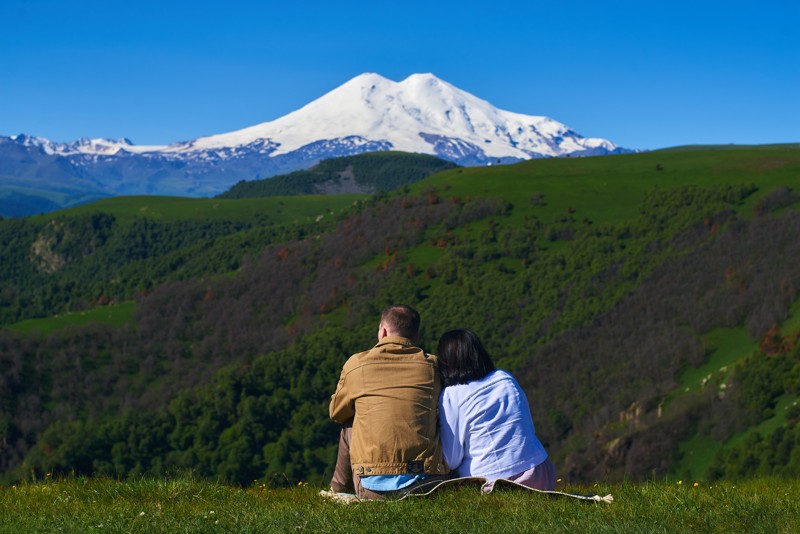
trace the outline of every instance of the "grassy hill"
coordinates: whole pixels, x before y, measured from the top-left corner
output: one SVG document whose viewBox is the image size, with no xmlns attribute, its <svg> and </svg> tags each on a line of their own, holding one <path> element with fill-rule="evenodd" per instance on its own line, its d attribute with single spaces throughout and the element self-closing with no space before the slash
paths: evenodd
<svg viewBox="0 0 800 534">
<path fill-rule="evenodd" d="M 323 194 L 368 193 L 386 192 L 421 180 L 437 172 L 458 167 L 453 163 L 428 155 L 389 151 L 368 153 L 354 156 L 334 158 L 324 160 L 312 168 L 265 179 L 240 182 L 218 197 L 232 199 L 273 196 Z"/>
<path fill-rule="evenodd" d="M 798 300 L 800 244 L 800 149 L 791 146 L 671 150 L 606 157 L 531 161 L 511 166 L 455 169 L 435 174 L 407 188 L 367 198 L 315 197 L 192 200 L 148 198 L 113 199 L 44 217 L 0 222 L 4 259 L 0 264 L 0 316 L 8 327 L 0 332 L 0 364 L 11 370 L 3 376 L 0 421 L 4 480 L 14 480 L 27 473 L 70 472 L 128 477 L 193 468 L 198 475 L 247 485 L 252 479 L 323 482 L 335 456 L 337 428 L 327 420 L 327 402 L 346 356 L 371 344 L 378 311 L 390 302 L 408 302 L 423 313 L 423 345 L 433 347 L 441 333 L 459 325 L 477 330 L 500 367 L 513 371 L 528 394 L 538 432 L 566 481 L 641 479 L 654 476 L 701 479 L 800 474 L 796 403 L 800 389 Z"/>
<path fill-rule="evenodd" d="M 189 220 L 198 221 L 237 221 L 270 225 L 290 224 L 306 221 L 350 207 L 355 202 L 368 196 L 363 194 L 351 194 L 334 196 L 316 195 L 308 195 L 301 198 L 295 197 L 250 198 L 236 201 L 216 199 L 152 196 L 138 196 L 114 197 L 44 215 L 28 218 L 32 222 L 47 222 L 57 219 L 75 217 L 96 213 L 104 213 L 112 215 L 119 221 L 129 223 L 142 218 L 165 222 L 172 222 Z"/>
<path fill-rule="evenodd" d="M 87 310 L 96 304 L 118 303 L 131 300 L 139 293 L 166 282 L 197 276 L 223 274 L 236 269 L 248 254 L 257 255 L 270 242 L 288 240 L 329 227 L 343 213 L 354 208 L 367 195 L 336 195 L 331 196 L 276 197 L 233 200 L 138 196 L 111 198 L 44 215 L 21 219 L 0 221 L 0 242 L 5 254 L 0 264 L 0 324 Z"/>
<path fill-rule="evenodd" d="M 800 150 L 796 144 L 754 147 L 673 149 L 636 154 L 589 158 L 533 160 L 505 167 L 462 168 L 438 174 L 417 187 L 449 186 L 448 192 L 455 195 L 466 194 L 501 197 L 515 204 L 514 215 L 519 218 L 534 212 L 541 218 L 563 214 L 569 208 L 599 224 L 635 220 L 639 213 L 640 203 L 646 193 L 656 188 L 671 189 L 688 186 L 707 187 L 736 184 L 755 184 L 760 190 L 747 203 L 751 210 L 760 197 L 780 186 L 796 184 L 800 170 Z M 547 200 L 542 203 L 531 202 L 531 195 L 539 195 Z"/>
</svg>

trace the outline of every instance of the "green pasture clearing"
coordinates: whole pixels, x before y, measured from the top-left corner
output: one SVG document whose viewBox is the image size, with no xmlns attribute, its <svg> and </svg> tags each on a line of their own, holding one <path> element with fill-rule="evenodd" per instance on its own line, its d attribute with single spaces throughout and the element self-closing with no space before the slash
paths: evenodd
<svg viewBox="0 0 800 534">
<path fill-rule="evenodd" d="M 504 166 L 456 169 L 439 173 L 412 186 L 412 190 L 425 190 L 433 186 L 443 195 L 500 197 L 514 204 L 512 217 L 519 218 L 533 214 L 548 219 L 565 214 L 568 207 L 576 211 L 572 216 L 580 220 L 585 217 L 595 223 L 618 223 L 634 219 L 638 214 L 639 204 L 644 193 L 654 187 L 673 188 L 692 185 L 701 187 L 723 184 L 755 184 L 760 190 L 747 201 L 744 213 L 749 214 L 760 196 L 780 186 L 797 187 L 800 183 L 800 149 L 796 144 L 757 147 L 709 148 L 702 147 L 600 157 L 541 159 Z M 533 200 L 534 194 L 542 194 L 541 205 Z"/>
<path fill-rule="evenodd" d="M 789 309 L 788 316 L 781 325 L 780 332 L 784 337 L 800 331 L 800 299 L 797 299 Z"/>
<path fill-rule="evenodd" d="M 710 353 L 708 361 L 700 367 L 686 370 L 680 377 L 680 386 L 671 398 L 706 387 L 720 388 L 725 382 L 725 378 L 735 365 L 754 352 L 759 344 L 749 339 L 745 326 L 733 328 L 720 328 L 707 333 L 703 338 Z M 702 479 L 711 465 L 715 455 L 720 450 L 737 446 L 753 433 L 758 432 L 763 435 L 769 435 L 787 422 L 787 409 L 798 401 L 798 396 L 786 394 L 778 398 L 773 416 L 722 443 L 708 436 L 695 435 L 680 444 L 682 458 L 673 471 L 681 476 L 688 474 L 698 479 Z M 800 298 L 791 307 L 787 319 L 779 326 L 783 336 L 790 335 L 800 330 Z M 702 383 L 706 378 L 707 386 Z"/>
<path fill-rule="evenodd" d="M 767 480 L 694 486 L 691 481 L 612 485 L 598 484 L 589 488 L 572 487 L 558 488 L 583 493 L 613 494 L 615 501 L 610 504 L 586 503 L 567 498 L 552 498 L 523 491 L 505 490 L 483 495 L 474 488 L 447 489 L 430 497 L 393 502 L 370 502 L 344 505 L 324 500 L 318 496 L 319 488 L 305 485 L 286 489 L 273 489 L 256 484 L 248 490 L 186 479 L 138 480 L 123 482 L 101 479 L 77 479 L 39 482 L 0 489 L 0 532 L 296 532 L 356 532 L 360 531 L 409 533 L 456 532 L 667 532 L 682 531 L 721 532 L 797 532 L 800 528 L 800 480 Z"/>
<path fill-rule="evenodd" d="M 404 249 L 399 259 L 400 263 L 404 265 L 409 263 L 418 269 L 424 270 L 432 265 L 446 253 L 443 248 L 428 243 L 424 243 L 415 247 Z M 361 265 L 366 269 L 375 269 L 381 267 L 386 261 L 390 260 L 390 256 L 382 253 Z"/>
<path fill-rule="evenodd" d="M 745 441 L 750 435 L 757 432 L 763 436 L 769 435 L 787 422 L 787 411 L 790 406 L 797 403 L 800 398 L 798 395 L 785 394 L 777 399 L 774 410 L 774 415 L 758 424 L 749 428 L 744 432 L 733 437 L 725 443 L 724 448 L 733 447 L 738 445 Z"/>
<path fill-rule="evenodd" d="M 702 365 L 696 368 L 690 368 L 684 371 L 679 380 L 680 389 L 684 391 L 688 388 L 695 391 L 704 386 L 703 382 L 706 378 L 708 383 L 712 383 L 721 376 L 725 376 L 735 363 L 750 355 L 757 348 L 758 344 L 750 339 L 745 326 L 739 327 L 715 329 L 702 336 L 708 353 L 708 360 Z"/>
<path fill-rule="evenodd" d="M 115 197 L 32 218 L 35 221 L 45 221 L 58 217 L 100 212 L 109 213 L 124 221 L 145 217 L 164 222 L 184 220 L 229 220 L 249 222 L 253 221 L 263 224 L 289 224 L 335 213 L 350 207 L 356 202 L 367 197 L 367 195 L 350 194 L 348 195 L 318 195 L 236 199 L 194 198 L 155 196 L 135 196 Z"/>
<path fill-rule="evenodd" d="M 444 250 L 441 248 L 434 245 L 425 244 L 406 250 L 404 256 L 404 260 L 419 268 L 426 268 L 432 265 L 444 255 Z"/>
<path fill-rule="evenodd" d="M 86 311 L 65 314 L 47 318 L 25 320 L 5 327 L 11 330 L 25 333 L 38 332 L 45 335 L 57 330 L 72 326 L 78 326 L 93 323 L 98 323 L 118 327 L 128 324 L 132 319 L 136 303 L 131 301 L 118 304 L 94 308 Z"/>
<path fill-rule="evenodd" d="M 784 395 L 778 399 L 775 408 L 775 415 L 722 443 L 709 436 L 695 435 L 680 444 L 680 451 L 682 455 L 681 461 L 676 465 L 675 474 L 676 479 L 683 477 L 685 483 L 688 479 L 695 480 L 704 480 L 707 473 L 718 451 L 733 448 L 742 443 L 751 435 L 757 432 L 763 436 L 770 435 L 787 422 L 787 410 L 794 404 L 800 402 L 800 398 L 796 395 Z"/>
<path fill-rule="evenodd" d="M 711 437 L 696 434 L 681 444 L 679 448 L 681 455 L 681 461 L 676 464 L 675 475 L 676 480 L 684 479 L 684 483 L 692 481 L 700 481 L 705 480 L 705 476 L 714 459 L 717 452 L 722 446 L 719 442 Z"/>
<path fill-rule="evenodd" d="M 750 338 L 745 326 L 726 328 L 718 328 L 706 333 L 703 337 L 708 356 L 707 361 L 698 367 L 685 369 L 678 379 L 679 386 L 671 397 L 684 394 L 705 387 L 703 380 L 715 387 L 719 385 L 721 381 L 734 367 L 739 362 L 754 352 L 758 348 L 759 342 Z M 790 308 L 787 317 L 780 325 L 780 333 L 785 336 L 791 335 L 800 330 L 800 299 L 797 299 Z"/>
</svg>

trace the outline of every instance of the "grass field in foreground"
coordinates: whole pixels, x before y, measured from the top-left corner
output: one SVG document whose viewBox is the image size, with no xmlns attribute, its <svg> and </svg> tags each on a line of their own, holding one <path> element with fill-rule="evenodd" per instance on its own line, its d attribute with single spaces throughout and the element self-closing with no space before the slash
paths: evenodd
<svg viewBox="0 0 800 534">
<path fill-rule="evenodd" d="M 690 480 L 678 484 L 656 483 L 601 485 L 591 488 L 559 487 L 568 491 L 614 494 L 614 504 L 594 504 L 566 498 L 553 498 L 522 491 L 506 490 L 483 495 L 475 488 L 448 489 L 434 496 L 397 502 L 371 502 L 345 506 L 324 500 L 317 495 L 319 488 L 304 486 L 287 489 L 269 489 L 259 486 L 242 489 L 188 479 L 142 480 L 127 482 L 80 478 L 0 488 L 0 532 L 82 532 L 99 531 L 122 532 L 349 532 L 356 531 L 395 532 L 594 532 L 647 532 L 686 531 L 715 532 L 800 532 L 800 480 L 763 480 L 695 486 Z"/>
</svg>

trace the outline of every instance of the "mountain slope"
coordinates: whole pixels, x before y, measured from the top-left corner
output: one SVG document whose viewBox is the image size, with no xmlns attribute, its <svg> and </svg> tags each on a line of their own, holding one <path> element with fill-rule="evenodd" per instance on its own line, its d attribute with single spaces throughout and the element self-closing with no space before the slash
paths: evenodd
<svg viewBox="0 0 800 534">
<path fill-rule="evenodd" d="M 373 141 L 387 140 L 395 150 L 433 154 L 460 163 L 470 163 L 464 159 L 472 159 L 476 163 L 498 159 L 522 160 L 537 157 L 604 154 L 613 152 L 618 148 L 608 140 L 583 138 L 564 125 L 546 117 L 526 115 L 504 111 L 429 74 L 414 74 L 400 82 L 394 82 L 374 73 L 360 75 L 304 107 L 277 120 L 230 133 L 197 139 L 190 146 L 204 149 L 244 145 L 259 139 L 272 139 L 280 145 L 273 154 L 285 154 L 301 148 L 311 139 L 335 139 L 353 135 Z M 189 147 L 175 147 L 183 151 Z"/>
<path fill-rule="evenodd" d="M 530 116 L 497 109 L 489 103 L 429 74 L 415 74 L 398 83 L 373 73 L 360 75 L 298 110 L 276 120 L 235 131 L 162 146 L 135 145 L 128 140 L 82 139 L 72 143 L 56 143 L 46 139 L 24 135 L 0 138 L 0 216 L 18 215 L 23 206 L 12 207 L 11 193 L 20 188 L 43 197 L 54 191 L 96 198 L 111 195 L 148 194 L 195 196 L 209 196 L 221 193 L 239 181 L 263 178 L 307 168 L 324 159 L 378 151 L 394 150 L 430 154 L 463 165 L 507 163 L 533 158 L 594 155 L 627 152 L 605 139 L 585 138 L 559 122 L 543 116 Z M 71 197 L 59 205 L 74 201 Z"/>
<path fill-rule="evenodd" d="M 187 220 L 176 226 L 138 223 L 135 234 L 106 216 L 5 221 L 3 237 L 17 238 L 18 249 L 0 292 L 6 306 L 56 303 L 68 295 L 72 310 L 94 301 L 136 300 L 131 324 L 122 328 L 88 324 L 35 336 L 0 330 L 0 364 L 6 369 L 0 401 L 5 470 L 110 474 L 121 477 L 191 468 L 199 475 L 246 483 L 256 479 L 323 480 L 335 456 L 336 426 L 328 422 L 326 405 L 346 356 L 372 343 L 376 313 L 389 302 L 409 302 L 423 313 L 423 346 L 432 347 L 443 332 L 459 325 L 477 330 L 499 366 L 513 371 L 528 394 L 539 434 L 562 474 L 572 480 L 646 478 L 676 469 L 681 445 L 694 433 L 728 439 L 739 424 L 756 424 L 768 411 L 796 400 L 796 380 L 762 387 L 764 373 L 747 380 L 732 359 L 722 371 L 709 340 L 718 329 L 741 329 L 745 347 L 773 342 L 773 324 L 791 341 L 800 327 L 791 314 L 798 309 L 800 212 L 798 199 L 800 152 L 783 146 L 756 149 L 649 153 L 605 158 L 538 160 L 505 167 L 455 169 L 434 175 L 400 192 L 363 201 L 326 226 L 260 225 L 254 216 L 247 227 Z M 798 355 L 769 353 L 756 364 L 791 378 Z M 115 251 L 129 245 L 134 262 L 116 267 L 101 249 L 112 245 Z M 684 376 L 712 369 L 711 387 Z M 59 254 L 60 261 L 40 262 L 47 249 Z M 82 228 L 79 238 L 57 240 L 69 230 Z M 798 350 L 779 339 L 776 350 Z M 167 253 L 151 260 L 146 251 Z M 37 267 L 52 271 L 30 277 Z"/>
<path fill-rule="evenodd" d="M 421 180 L 437 172 L 454 168 L 455 164 L 427 155 L 396 152 L 378 152 L 349 157 L 332 158 L 321 162 L 312 168 L 266 179 L 240 182 L 232 188 L 219 196 L 219 198 L 241 198 L 286 195 L 297 195 L 386 192 Z"/>
</svg>

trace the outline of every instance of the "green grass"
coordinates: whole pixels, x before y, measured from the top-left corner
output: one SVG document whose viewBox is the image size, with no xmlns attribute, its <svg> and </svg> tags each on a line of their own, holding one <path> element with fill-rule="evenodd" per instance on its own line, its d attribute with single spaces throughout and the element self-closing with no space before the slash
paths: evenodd
<svg viewBox="0 0 800 534">
<path fill-rule="evenodd" d="M 610 504 L 593 504 L 565 498 L 552 498 L 521 491 L 506 490 L 483 495 L 474 488 L 448 489 L 431 497 L 394 502 L 372 502 L 344 505 L 323 500 L 312 486 L 270 490 L 259 486 L 247 490 L 185 479 L 141 480 L 124 483 L 101 479 L 78 479 L 35 483 L 0 489 L 0 533 L 41 532 L 354 532 L 362 531 L 387 532 L 670 532 L 689 531 L 712 532 L 797 532 L 800 528 L 800 480 L 762 480 L 694 487 L 691 482 L 600 485 L 588 489 L 597 494 L 613 493 L 616 502 Z M 577 492 L 583 488 L 565 488 Z"/>
<path fill-rule="evenodd" d="M 268 224 L 284 224 L 303 221 L 330 213 L 334 213 L 350 207 L 358 200 L 365 199 L 368 195 L 319 195 L 239 199 L 235 200 L 154 196 L 130 196 L 110 198 L 32 218 L 35 221 L 47 221 L 56 217 L 77 215 L 100 212 L 111 213 L 124 222 L 140 217 L 145 217 L 164 222 L 183 220 L 213 220 L 258 221 Z"/>
<path fill-rule="evenodd" d="M 417 267 L 426 268 L 433 264 L 445 254 L 444 250 L 439 247 L 426 243 L 405 251 L 404 260 L 411 263 Z"/>
<path fill-rule="evenodd" d="M 67 327 L 84 325 L 92 323 L 99 323 L 119 327 L 129 323 L 132 319 L 136 304 L 132 301 L 119 304 L 100 307 L 81 312 L 69 313 L 47 318 L 25 320 L 5 327 L 11 330 L 26 333 L 39 332 L 45 335 L 57 330 Z"/>
<path fill-rule="evenodd" d="M 775 415 L 765 420 L 741 433 L 736 435 L 723 444 L 709 436 L 696 434 L 680 444 L 680 450 L 682 457 L 680 462 L 675 468 L 672 476 L 676 478 L 683 477 L 693 477 L 693 480 L 704 480 L 707 473 L 718 451 L 730 449 L 744 442 L 747 437 L 756 432 L 763 436 L 770 435 L 787 422 L 786 412 L 790 406 L 799 402 L 800 398 L 796 395 L 783 395 L 778 400 L 775 407 Z"/>
<path fill-rule="evenodd" d="M 786 411 L 792 405 L 798 402 L 798 395 L 784 395 L 779 398 L 775 408 L 775 415 L 733 437 L 723 444 L 709 436 L 696 435 L 680 444 L 680 450 L 683 456 L 679 466 L 675 471 L 675 477 L 693 477 L 692 480 L 703 480 L 718 451 L 732 448 L 741 444 L 753 433 L 758 432 L 763 436 L 770 435 L 787 422 Z"/>
<path fill-rule="evenodd" d="M 442 195 L 500 197 L 514 204 L 512 218 L 535 214 L 545 220 L 563 214 L 572 207 L 578 220 L 587 217 L 595 223 L 618 223 L 632 220 L 638 215 L 639 203 L 644 193 L 656 186 L 666 189 L 692 185 L 705 187 L 723 184 L 756 184 L 760 190 L 748 200 L 744 213 L 748 214 L 761 195 L 783 185 L 797 187 L 800 177 L 800 149 L 796 144 L 752 147 L 727 147 L 730 151 L 722 158 L 719 153 L 726 147 L 689 147 L 665 151 L 587 158 L 566 158 L 535 160 L 507 166 L 457 169 L 440 173 L 414 185 L 412 189 L 424 190 L 432 186 L 438 187 Z M 536 206 L 530 199 L 535 192 L 543 194 L 544 205 Z"/>
<path fill-rule="evenodd" d="M 725 375 L 731 370 L 733 365 L 753 353 L 759 344 L 750 340 L 746 327 L 720 328 L 711 331 L 703 336 L 709 355 L 706 363 L 696 368 L 686 369 L 679 379 L 680 389 L 690 388 L 690 390 L 696 390 L 703 387 L 702 381 L 707 378 L 710 383 L 715 379 Z"/>
<path fill-rule="evenodd" d="M 719 387 L 736 364 L 754 352 L 759 344 L 749 339 L 745 326 L 733 328 L 719 328 L 707 333 L 703 338 L 710 353 L 708 361 L 699 367 L 686 370 L 679 379 L 680 386 L 670 397 L 671 401 L 677 396 L 686 394 L 704 387 Z M 722 443 L 708 436 L 695 435 L 680 444 L 682 458 L 674 470 L 674 476 L 684 476 L 687 472 L 700 480 L 704 477 L 716 454 L 720 450 L 734 447 L 741 443 L 750 435 L 756 431 L 765 436 L 770 434 L 787 422 L 786 411 L 791 405 L 798 402 L 798 396 L 785 394 L 781 397 L 776 404 L 773 416 Z M 782 335 L 792 334 L 800 330 L 800 298 L 791 305 L 787 319 L 780 325 Z M 705 378 L 708 382 L 708 386 L 702 385 Z"/>
<path fill-rule="evenodd" d="M 756 432 L 760 433 L 763 436 L 772 434 L 775 430 L 787 423 L 787 410 L 792 404 L 796 404 L 800 398 L 795 394 L 786 394 L 778 398 L 774 410 L 774 415 L 755 426 L 750 427 L 744 432 L 735 436 L 725 443 L 725 448 L 734 447 L 744 442 L 747 437 Z"/>
<path fill-rule="evenodd" d="M 781 325 L 780 332 L 785 336 L 800 331 L 800 299 L 797 299 L 790 308 L 787 317 Z"/>
<path fill-rule="evenodd" d="M 694 480 L 704 480 L 706 472 L 711 465 L 717 452 L 721 447 L 720 443 L 711 437 L 697 434 L 680 444 L 680 451 L 683 455 L 680 463 L 676 470 L 675 478 L 679 478 L 683 477 Z"/>
</svg>

